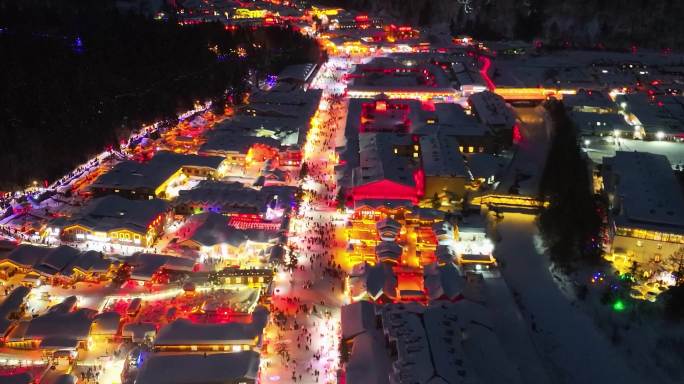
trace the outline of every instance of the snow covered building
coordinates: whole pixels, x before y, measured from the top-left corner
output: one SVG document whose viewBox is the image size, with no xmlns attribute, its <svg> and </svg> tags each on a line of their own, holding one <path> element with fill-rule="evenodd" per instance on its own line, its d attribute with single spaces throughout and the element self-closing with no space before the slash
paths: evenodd
<svg viewBox="0 0 684 384">
<path fill-rule="evenodd" d="M 669 140 L 680 139 L 684 134 L 684 96 L 661 96 L 653 97 L 645 93 L 634 93 L 632 94 L 624 94 L 616 96 L 616 101 L 631 124 L 635 126 L 635 137 L 646 139 Z"/>
<path fill-rule="evenodd" d="M 470 184 L 471 178 L 462 155 L 459 150 L 459 143 L 454 137 L 434 134 L 430 135 L 422 136 L 419 141 L 420 145 L 421 163 L 424 176 L 424 196 L 429 198 L 447 192 L 459 197 L 460 199 L 464 197 L 466 185 Z"/>
<path fill-rule="evenodd" d="M 190 354 L 153 354 L 145 359 L 136 378 L 136 383 L 153 384 L 184 384 L 207 383 L 242 384 L 254 384 L 258 382 L 260 358 L 258 353 L 253 351 L 243 351 L 235 353 L 214 353 L 206 355 Z"/>
<path fill-rule="evenodd" d="M 301 86 L 309 82 L 314 76 L 318 68 L 318 65 L 314 63 L 307 63 L 301 64 L 290 65 L 284 68 L 278 75 L 278 81 L 290 83 L 296 85 Z M 313 105 L 317 107 L 322 94 L 321 90 L 309 90 L 307 91 L 297 90 L 298 93 L 287 94 L 286 96 L 291 100 L 283 104 L 294 104 L 294 101 L 306 98 L 310 98 Z M 254 98 L 253 94 L 250 98 L 250 104 L 262 102 L 262 98 Z M 281 95 L 269 95 L 268 101 Z M 308 94 L 305 96 L 300 96 L 304 94 Z"/>
<path fill-rule="evenodd" d="M 238 323 L 234 322 L 224 323 L 194 323 L 186 319 L 178 319 L 163 327 L 155 337 L 153 345 L 154 351 L 158 353 L 165 352 L 225 352 L 258 351 L 261 345 L 263 331 L 268 321 L 269 312 L 265 307 L 257 307 L 252 314 L 252 321 L 248 323 Z"/>
<path fill-rule="evenodd" d="M 172 203 L 176 214 L 185 215 L 195 213 L 213 212 L 226 215 L 243 214 L 261 215 L 267 221 L 279 221 L 294 202 L 294 195 L 297 187 L 285 186 L 265 186 L 258 189 L 247 187 L 240 183 L 226 183 L 211 181 L 203 181 L 194 188 L 189 190 L 180 191 L 178 197 Z"/>
<path fill-rule="evenodd" d="M 394 300 L 397 296 L 397 278 L 390 263 L 382 263 L 374 265 L 365 262 L 354 266 L 349 276 L 348 284 L 350 295 L 354 301 L 366 300 L 382 302 L 388 302 Z"/>
<path fill-rule="evenodd" d="M 55 280 L 60 282 L 91 281 L 97 281 L 112 272 L 113 263 L 109 260 L 105 259 L 100 252 L 92 251 L 83 252 L 77 249 L 64 245 L 54 248 L 43 247 L 26 244 L 22 244 L 9 253 L 5 259 L 0 259 L 0 270 L 5 274 L 9 271 L 18 271 L 26 273 L 34 273 L 44 279 Z"/>
<path fill-rule="evenodd" d="M 266 250 L 277 237 L 277 231 L 267 231 L 263 229 L 238 228 L 230 225 L 231 218 L 212 212 L 208 212 L 190 216 L 179 232 L 183 237 L 178 243 L 181 247 L 185 247 L 199 252 L 201 259 L 217 259 L 229 262 L 231 265 L 250 266 L 261 265 L 267 261 Z M 275 228 L 280 228 L 279 224 Z"/>
<path fill-rule="evenodd" d="M 516 116 L 512 108 L 508 106 L 502 97 L 489 91 L 484 91 L 472 95 L 468 98 L 468 102 L 474 114 L 478 119 L 482 123 L 492 130 L 498 137 L 502 146 L 510 146 L 513 139 L 513 131 L 516 124 Z"/>
<path fill-rule="evenodd" d="M 564 95 L 563 102 L 570 118 L 578 129 L 583 135 L 602 136 L 612 135 L 616 132 L 625 132 L 631 134 L 629 126 L 622 115 L 618 113 L 619 109 L 616 103 L 611 100 L 604 92 L 592 90 L 580 90 L 575 94 Z"/>
<path fill-rule="evenodd" d="M 348 95 L 352 98 L 372 98 L 379 95 L 384 94 L 391 98 L 416 99 L 428 101 L 433 99 L 442 100 L 451 100 L 457 96 L 459 92 L 453 88 L 442 68 L 430 63 L 422 63 L 412 66 L 404 65 L 391 57 L 373 58 L 369 63 L 357 65 L 355 71 L 347 76 L 353 82 L 348 87 Z"/>
<path fill-rule="evenodd" d="M 108 172 L 99 177 L 90 187 L 95 195 L 118 194 L 128 198 L 137 199 L 167 198 L 175 196 L 172 189 L 167 191 L 169 186 L 182 183 L 191 177 L 198 178 L 213 178 L 223 174 L 227 165 L 226 157 L 213 156 L 185 155 L 162 151 L 157 153 L 149 162 L 141 163 L 134 161 L 124 161 L 116 165 Z"/>
<path fill-rule="evenodd" d="M 199 148 L 198 153 L 205 156 L 216 156 L 226 158 L 227 164 L 234 166 L 243 167 L 258 163 L 262 163 L 267 160 L 277 159 L 279 152 L 281 148 L 280 141 L 270 137 L 261 137 L 255 136 L 237 135 L 231 132 L 221 131 L 208 131 L 205 136 L 206 142 Z"/>
<path fill-rule="evenodd" d="M 8 335 L 12 330 L 18 321 L 15 319 L 19 319 L 23 317 L 24 309 L 24 303 L 28 296 L 31 290 L 30 288 L 23 286 L 19 286 L 11 291 L 0 304 L 0 341 L 5 342 Z"/>
<path fill-rule="evenodd" d="M 156 275 L 168 272 L 189 272 L 194 269 L 195 263 L 193 260 L 187 258 L 174 256 L 140 252 L 132 255 L 126 262 L 131 268 L 131 272 L 130 276 L 131 280 L 147 282 L 153 280 Z"/>
<path fill-rule="evenodd" d="M 423 179 L 422 170 L 417 166 L 418 150 L 418 145 L 414 144 L 410 136 L 390 133 L 367 133 L 359 136 L 359 165 L 352 171 L 352 196 L 355 204 L 367 200 L 395 200 L 415 203 L 423 193 Z"/>
<path fill-rule="evenodd" d="M 427 297 L 430 301 L 439 300 L 445 300 L 454 301 L 462 297 L 463 289 L 465 285 L 465 280 L 460 268 L 453 263 L 446 263 L 442 265 L 434 263 L 423 267 L 424 279 L 424 285 Z"/>
<path fill-rule="evenodd" d="M 58 218 L 51 221 L 47 227 L 48 234 L 66 241 L 82 242 L 91 241 L 106 244 L 133 245 L 139 247 L 151 246 L 159 235 L 163 233 L 170 209 L 167 203 L 161 199 L 139 200 L 130 200 L 117 195 L 109 195 L 104 197 L 93 199 L 75 215 L 70 218 Z"/>
<path fill-rule="evenodd" d="M 569 94 L 564 96 L 563 101 L 564 105 L 569 111 L 602 114 L 614 114 L 618 112 L 618 105 L 610 99 L 608 95 L 601 91 L 591 90 L 580 90 L 575 94 Z"/>
<path fill-rule="evenodd" d="M 523 383 L 518 371 L 509 358 L 495 333 L 485 307 L 467 300 L 461 300 L 455 303 L 440 301 L 426 306 L 416 303 L 389 304 L 382 306 L 361 302 L 353 303 L 342 308 L 342 361 L 347 382 L 360 383 L 391 383 L 395 384 L 412 383 L 428 384 L 493 383 Z"/>
<path fill-rule="evenodd" d="M 616 262 L 623 262 L 630 266 L 634 262 L 639 263 L 644 270 L 654 272 L 668 264 L 670 256 L 684 245 L 684 194 L 667 158 L 663 155 L 641 152 L 631 152 L 617 151 L 613 158 L 604 158 L 602 171 L 604 190 L 609 198 L 610 212 L 611 259 Z"/>
<path fill-rule="evenodd" d="M 59 350 L 74 351 L 78 349 L 87 349 L 87 341 L 90 331 L 91 324 L 97 312 L 91 309 L 77 308 L 77 296 L 71 296 L 66 298 L 60 303 L 48 309 L 46 313 L 32 319 L 20 322 L 17 327 L 13 329 L 7 337 L 5 345 L 10 348 L 21 349 L 40 349 L 51 352 Z"/>
</svg>

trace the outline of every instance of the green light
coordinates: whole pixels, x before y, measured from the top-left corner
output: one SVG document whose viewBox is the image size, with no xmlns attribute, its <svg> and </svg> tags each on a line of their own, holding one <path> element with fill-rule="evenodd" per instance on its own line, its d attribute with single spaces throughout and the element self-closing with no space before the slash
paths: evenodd
<svg viewBox="0 0 684 384">
<path fill-rule="evenodd" d="M 625 305 L 623 301 L 619 299 L 614 302 L 612 307 L 614 311 L 619 312 L 624 311 L 625 309 Z"/>
</svg>

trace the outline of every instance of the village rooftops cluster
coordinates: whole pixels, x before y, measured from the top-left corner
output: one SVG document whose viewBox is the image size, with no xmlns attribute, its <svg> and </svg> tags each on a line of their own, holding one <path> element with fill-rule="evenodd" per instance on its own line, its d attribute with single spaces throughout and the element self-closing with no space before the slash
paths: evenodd
<svg viewBox="0 0 684 384">
<path fill-rule="evenodd" d="M 129 191 L 134 194 L 138 194 L 142 198 L 155 195 L 160 186 L 184 167 L 203 168 L 213 172 L 224 162 L 225 158 L 216 156 L 181 155 L 169 152 L 159 152 L 149 162 L 143 163 L 132 161 L 125 161 L 118 164 L 111 170 L 100 177 L 90 186 L 96 191 L 106 191 L 110 193 L 118 191 Z"/>
<path fill-rule="evenodd" d="M 485 305 L 465 299 L 455 303 L 438 302 L 425 306 L 416 303 L 377 305 L 362 300 L 342 308 L 342 334 L 346 379 L 355 383 L 453 383 L 478 382 L 500 382 L 521 383 L 522 380 L 499 340 Z M 391 348 L 389 352 L 384 348 L 387 339 Z M 496 369 L 492 369 L 492 361 L 496 361 Z M 486 360 L 474 356 L 487 356 Z"/>
<path fill-rule="evenodd" d="M 81 251 L 71 247 L 64 245 L 54 248 L 41 247 L 27 244 L 22 244 L 17 247 L 4 259 L 0 261 L 0 265 L 5 264 L 13 265 L 15 268 L 29 272 L 34 272 L 47 278 L 62 278 L 68 280 L 74 279 L 84 275 L 104 275 L 109 272 L 112 265 L 112 261 L 105 259 L 101 253 L 96 251 Z"/>
</svg>

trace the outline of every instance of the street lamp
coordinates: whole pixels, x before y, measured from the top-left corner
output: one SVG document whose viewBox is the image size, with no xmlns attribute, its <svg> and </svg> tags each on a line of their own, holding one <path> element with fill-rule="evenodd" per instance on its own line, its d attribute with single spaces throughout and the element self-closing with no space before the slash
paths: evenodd
<svg viewBox="0 0 684 384">
<path fill-rule="evenodd" d="M 656 134 L 656 139 L 659 140 L 663 140 L 665 137 L 665 133 L 661 131 L 658 131 Z"/>
</svg>

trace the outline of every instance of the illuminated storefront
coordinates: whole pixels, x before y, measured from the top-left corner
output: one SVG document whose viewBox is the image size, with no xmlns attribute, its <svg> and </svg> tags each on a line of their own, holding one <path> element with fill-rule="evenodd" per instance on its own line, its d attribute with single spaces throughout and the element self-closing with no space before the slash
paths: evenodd
<svg viewBox="0 0 684 384">
<path fill-rule="evenodd" d="M 267 10 L 261 9 L 237 8 L 232 18 L 235 19 L 261 19 L 267 17 Z"/>
<path fill-rule="evenodd" d="M 98 231 L 93 228 L 78 224 L 65 227 L 61 230 L 57 230 L 60 239 L 68 241 L 83 242 L 89 241 L 98 243 L 107 244 L 129 245 L 139 247 L 148 247 L 153 245 L 155 240 L 162 234 L 168 218 L 165 213 L 157 216 L 147 226 L 145 231 L 138 230 L 131 228 L 117 228 L 107 231 Z M 53 228 L 52 233 L 55 233 Z"/>
<path fill-rule="evenodd" d="M 385 89 L 369 90 L 357 89 L 348 89 L 347 94 L 350 98 L 355 98 L 372 99 L 382 94 L 386 96 L 390 99 L 415 99 L 423 101 L 440 101 L 449 102 L 457 100 L 460 96 L 460 92 L 454 89 L 446 89 L 424 90 L 407 90 L 393 89 L 389 88 Z"/>
<path fill-rule="evenodd" d="M 576 94 L 576 90 L 563 90 L 544 88 L 505 88 L 497 87 L 494 92 L 502 97 L 506 100 L 545 100 L 552 97 L 561 100 L 565 94 Z"/>
<path fill-rule="evenodd" d="M 351 216 L 347 227 L 345 231 L 349 245 L 346 252 L 348 265 L 353 265 L 363 262 L 374 264 L 379 260 L 375 249 L 382 241 L 381 236 L 389 230 L 383 226 L 387 218 L 399 224 L 400 228 L 397 233 L 396 241 L 403 249 L 400 260 L 400 264 L 412 267 L 419 267 L 435 261 L 435 252 L 437 245 L 437 239 L 432 229 L 434 224 L 443 220 L 443 216 L 426 217 L 405 207 L 393 208 L 384 207 L 374 208 L 366 206 L 357 208 Z"/>
</svg>

